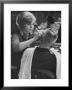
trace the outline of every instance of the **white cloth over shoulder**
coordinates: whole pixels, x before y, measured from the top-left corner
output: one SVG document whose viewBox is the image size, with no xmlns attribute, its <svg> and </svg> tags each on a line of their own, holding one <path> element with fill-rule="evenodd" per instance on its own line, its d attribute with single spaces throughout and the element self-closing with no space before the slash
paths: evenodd
<svg viewBox="0 0 72 90">
<path fill-rule="evenodd" d="M 19 74 L 19 79 L 31 79 L 31 68 L 33 55 L 36 48 L 36 47 L 32 48 L 29 48 L 25 50 L 21 59 L 21 62 Z"/>
<path fill-rule="evenodd" d="M 58 51 L 53 48 L 50 50 L 55 54 L 57 62 L 56 71 L 56 73 L 57 79 L 61 79 L 61 55 Z"/>
<path fill-rule="evenodd" d="M 34 52 L 36 48 L 36 47 L 32 48 L 29 48 L 25 50 L 21 59 L 21 64 L 19 74 L 19 79 L 31 79 L 31 68 L 33 56 Z M 59 52 L 54 49 L 50 49 L 55 55 L 56 56 L 57 64 L 56 69 L 56 73 L 57 79 L 60 79 L 61 77 L 61 56 Z"/>
</svg>

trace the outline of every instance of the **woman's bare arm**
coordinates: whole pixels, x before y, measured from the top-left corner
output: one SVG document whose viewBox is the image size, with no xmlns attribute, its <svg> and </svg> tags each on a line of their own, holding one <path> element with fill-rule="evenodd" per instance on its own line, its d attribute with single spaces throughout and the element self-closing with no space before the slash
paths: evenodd
<svg viewBox="0 0 72 90">
<path fill-rule="evenodd" d="M 17 51 L 21 51 L 30 46 L 30 44 L 31 44 L 38 39 L 38 35 L 36 35 L 32 38 L 26 41 L 20 42 L 19 37 L 17 35 L 13 35 L 12 40 L 12 49 L 13 47 L 14 51 L 19 52 Z"/>
</svg>

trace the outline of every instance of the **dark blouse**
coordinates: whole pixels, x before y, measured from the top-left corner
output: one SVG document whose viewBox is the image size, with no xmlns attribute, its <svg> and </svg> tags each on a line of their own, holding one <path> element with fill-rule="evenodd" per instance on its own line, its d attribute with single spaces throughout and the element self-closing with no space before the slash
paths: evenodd
<svg viewBox="0 0 72 90">
<path fill-rule="evenodd" d="M 12 66 L 16 66 L 19 71 L 21 60 L 22 55 L 25 49 L 24 50 L 19 52 L 20 51 L 17 51 L 19 41 L 20 42 L 22 42 L 27 40 L 33 37 L 33 35 L 28 34 L 24 34 L 24 36 L 23 36 L 18 33 L 17 34 L 13 34 L 11 40 L 11 64 Z M 14 48 L 14 38 L 16 43 L 17 41 L 17 46 L 16 44 Z M 31 46 L 33 46 L 32 44 Z"/>
</svg>

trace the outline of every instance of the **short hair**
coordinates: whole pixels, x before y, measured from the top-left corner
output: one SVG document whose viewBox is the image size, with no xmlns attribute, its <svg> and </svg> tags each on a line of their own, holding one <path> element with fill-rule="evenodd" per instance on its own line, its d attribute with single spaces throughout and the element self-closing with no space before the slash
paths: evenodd
<svg viewBox="0 0 72 90">
<path fill-rule="evenodd" d="M 36 21 L 36 19 L 33 13 L 26 11 L 25 12 L 21 12 L 21 13 L 17 15 L 16 20 L 16 25 L 17 25 L 19 29 L 23 29 L 24 27 L 24 25 L 29 24 L 30 24 L 34 21 Z"/>
<path fill-rule="evenodd" d="M 40 44 L 46 44 L 49 43 L 47 44 L 55 43 L 58 37 L 58 35 L 52 35 L 50 31 L 46 33 L 42 38 Z"/>
</svg>

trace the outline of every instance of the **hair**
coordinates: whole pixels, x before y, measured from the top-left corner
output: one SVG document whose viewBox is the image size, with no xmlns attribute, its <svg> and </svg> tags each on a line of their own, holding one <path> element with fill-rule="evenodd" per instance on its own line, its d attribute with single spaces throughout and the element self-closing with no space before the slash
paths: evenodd
<svg viewBox="0 0 72 90">
<path fill-rule="evenodd" d="M 34 15 L 30 12 L 26 11 L 27 12 L 23 12 L 17 15 L 16 20 L 16 24 L 19 29 L 23 29 L 26 24 L 30 24 L 34 21 L 36 21 L 36 19 Z"/>
<path fill-rule="evenodd" d="M 48 45 L 56 42 L 56 41 L 58 37 L 57 35 L 52 35 L 51 32 L 46 33 L 43 37 L 42 37 L 40 45 L 41 44 L 48 44 Z"/>
</svg>

